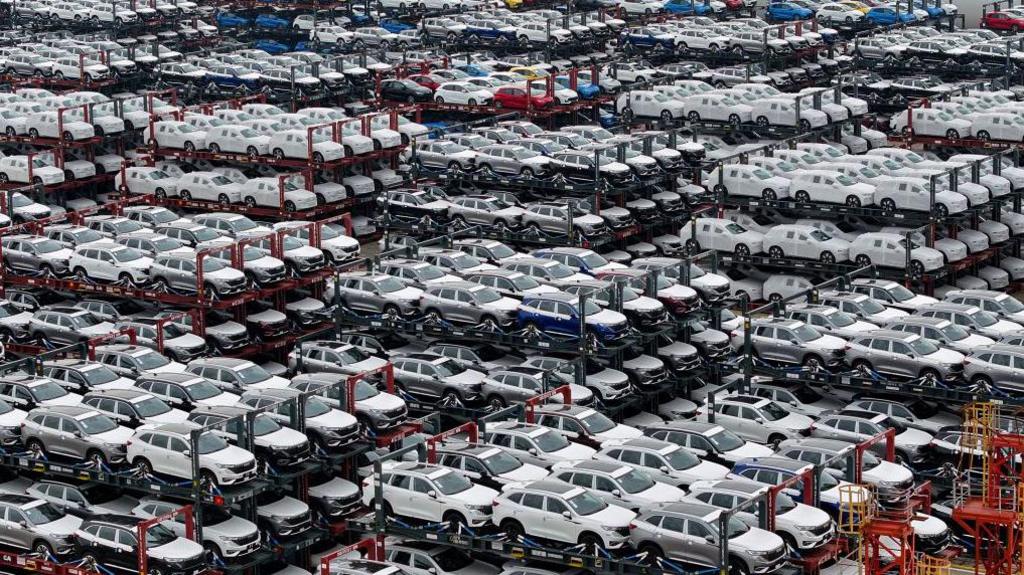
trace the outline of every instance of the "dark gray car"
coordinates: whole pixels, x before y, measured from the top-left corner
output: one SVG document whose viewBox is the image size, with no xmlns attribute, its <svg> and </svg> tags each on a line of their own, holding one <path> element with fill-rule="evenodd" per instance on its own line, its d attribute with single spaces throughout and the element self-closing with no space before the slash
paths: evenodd
<svg viewBox="0 0 1024 575">
<path fill-rule="evenodd" d="M 0 494 L 0 511 L 7 520 L 0 522 L 0 544 L 22 550 L 30 550 L 44 557 L 48 556 L 63 557 L 70 555 L 75 549 L 74 533 L 82 522 L 81 518 L 66 514 L 44 501 L 26 495 Z"/>
<path fill-rule="evenodd" d="M 408 287 L 390 275 L 367 272 L 344 273 L 336 277 L 337 289 L 341 305 L 358 312 L 383 314 L 395 317 L 412 315 L 419 312 L 419 301 L 422 291 L 414 287 Z"/>
<path fill-rule="evenodd" d="M 28 327 L 30 337 L 39 342 L 70 345 L 112 333 L 115 329 L 112 323 L 100 321 L 88 311 L 72 308 L 56 307 L 42 309 L 34 313 Z"/>
<path fill-rule="evenodd" d="M 867 334 L 852 339 L 847 352 L 847 358 L 851 366 L 857 369 L 910 378 L 927 377 L 945 380 L 962 378 L 964 367 L 964 355 L 958 352 L 940 347 L 932 342 L 914 334 L 903 331 L 883 330 L 876 330 Z"/>
<path fill-rule="evenodd" d="M 68 260 L 73 252 L 60 242 L 40 236 L 35 236 L 20 234 L 4 237 L 2 241 L 3 251 L 3 261 L 5 265 L 14 270 L 33 274 L 41 272 L 45 275 L 54 275 L 63 276 L 69 273 Z"/>
<path fill-rule="evenodd" d="M 995 382 L 1000 388 L 1019 393 L 1024 391 L 1024 347 L 1001 344 L 997 344 L 975 350 L 967 359 L 967 364 L 964 373 L 966 379 L 976 384 L 991 385 Z"/>
<path fill-rule="evenodd" d="M 465 368 L 452 359 L 433 354 L 415 353 L 402 357 L 397 357 L 392 360 L 396 385 L 403 390 L 414 395 L 448 403 L 473 403 L 481 400 L 485 374 Z"/>
<path fill-rule="evenodd" d="M 471 282 L 460 281 L 428 286 L 420 296 L 420 307 L 428 319 L 481 325 L 491 329 L 501 326 L 510 326 L 516 322 L 519 301 L 512 298 L 502 296 L 498 291 L 480 284 Z"/>
<path fill-rule="evenodd" d="M 22 437 L 28 450 L 43 454 L 62 456 L 91 463 L 97 466 L 120 464 L 125 460 L 126 443 L 133 433 L 131 429 L 120 426 L 112 419 L 89 407 L 77 406 L 55 406 L 32 409 L 22 426 Z"/>
</svg>

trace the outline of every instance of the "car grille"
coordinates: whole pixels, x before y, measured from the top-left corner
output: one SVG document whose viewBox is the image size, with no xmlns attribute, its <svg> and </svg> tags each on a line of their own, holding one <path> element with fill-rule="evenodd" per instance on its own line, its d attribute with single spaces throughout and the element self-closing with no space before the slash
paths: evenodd
<svg viewBox="0 0 1024 575">
<path fill-rule="evenodd" d="M 730 347 L 728 343 L 724 342 L 724 343 L 710 345 L 707 347 L 709 355 L 717 356 L 726 354 L 730 352 Z"/>
<path fill-rule="evenodd" d="M 964 368 L 963 364 L 954 364 L 950 366 L 949 371 L 952 372 L 957 372 L 957 373 L 961 372 L 965 369 Z"/>
<path fill-rule="evenodd" d="M 254 471 L 256 467 L 256 463 L 254 459 L 253 461 L 229 466 L 225 467 L 233 473 L 243 473 L 249 471 Z"/>
<path fill-rule="evenodd" d="M 652 207 L 646 207 L 642 208 L 633 208 L 636 212 L 637 219 L 653 218 L 657 216 L 657 209 Z"/>
<path fill-rule="evenodd" d="M 784 546 L 776 549 L 772 551 L 764 556 L 764 561 L 768 563 L 772 563 L 783 560 L 786 552 Z"/>
<path fill-rule="evenodd" d="M 821 525 L 815 526 L 810 527 L 806 529 L 809 533 L 815 536 L 819 536 L 823 535 L 827 533 L 831 530 L 831 522 L 826 523 Z"/>
<path fill-rule="evenodd" d="M 659 382 L 665 378 L 665 372 L 663 368 L 654 369 L 638 372 L 638 378 L 641 383 L 654 383 Z"/>
<path fill-rule="evenodd" d="M 258 542 L 260 537 L 259 532 L 255 532 L 248 535 L 229 539 L 234 544 L 240 546 L 246 546 Z"/>
<path fill-rule="evenodd" d="M 275 322 L 261 323 L 261 328 L 264 333 L 268 335 L 275 335 L 287 332 L 289 328 L 287 320 L 283 320 Z"/>
</svg>

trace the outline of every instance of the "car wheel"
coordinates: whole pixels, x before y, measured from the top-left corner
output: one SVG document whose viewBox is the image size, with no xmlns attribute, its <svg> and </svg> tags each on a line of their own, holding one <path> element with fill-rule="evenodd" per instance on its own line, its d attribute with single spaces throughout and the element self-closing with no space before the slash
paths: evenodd
<svg viewBox="0 0 1024 575">
<path fill-rule="evenodd" d="M 687 117 L 688 121 L 692 123 L 696 123 L 700 121 L 700 114 L 696 111 L 690 111 L 687 115 Z"/>
<path fill-rule="evenodd" d="M 820 261 L 825 264 L 832 264 L 836 263 L 836 258 L 833 253 L 828 251 L 823 251 L 820 256 Z"/>
<path fill-rule="evenodd" d="M 26 447 L 36 458 L 42 457 L 46 457 L 47 453 L 45 447 L 42 442 L 37 439 L 31 439 L 26 443 Z M 37 339 L 39 336 L 37 333 Z"/>
<path fill-rule="evenodd" d="M 771 189 L 765 189 L 762 193 L 762 197 L 764 200 L 773 201 L 777 199 L 777 195 L 775 191 Z"/>
<path fill-rule="evenodd" d="M 777 246 L 771 246 L 768 251 L 769 256 L 774 259 L 780 259 L 785 257 L 784 253 L 781 247 Z"/>
<path fill-rule="evenodd" d="M 121 273 L 118 279 L 118 283 L 119 283 L 125 286 L 130 286 L 135 285 L 131 275 L 128 273 Z"/>
<path fill-rule="evenodd" d="M 534 170 L 528 167 L 525 167 L 520 170 L 520 175 L 524 177 L 530 178 L 534 178 L 535 176 Z"/>
<path fill-rule="evenodd" d="M 806 119 L 801 119 L 799 122 L 799 126 L 801 131 L 806 132 L 810 130 L 811 126 L 810 122 Z"/>
<path fill-rule="evenodd" d="M 84 282 L 88 281 L 88 275 L 85 269 L 81 267 L 76 267 L 73 272 L 75 277 L 77 281 Z"/>
<path fill-rule="evenodd" d="M 645 555 L 647 563 L 655 566 L 659 566 L 659 560 L 664 557 L 664 552 L 657 544 L 651 543 L 644 543 L 639 546 L 640 553 Z"/>
<path fill-rule="evenodd" d="M 40 273 L 45 277 L 57 277 L 51 265 L 49 264 L 40 264 Z"/>
<path fill-rule="evenodd" d="M 854 370 L 859 371 L 865 373 L 872 373 L 874 370 L 872 364 L 867 360 L 862 359 L 858 359 L 853 361 L 851 365 Z"/>
<path fill-rule="evenodd" d="M 397 305 L 391 304 L 386 304 L 383 309 L 383 315 L 391 320 L 395 320 L 400 318 L 401 314 L 400 310 Z"/>
<path fill-rule="evenodd" d="M 183 147 L 185 151 L 190 153 L 195 152 L 196 149 L 194 143 L 190 141 L 186 141 Z M 219 152 L 219 147 L 215 144 L 210 144 L 210 151 L 215 153 Z"/>
<path fill-rule="evenodd" d="M 945 219 L 949 214 L 949 210 L 946 205 L 941 203 L 936 203 L 935 208 L 936 214 L 939 219 Z"/>
<path fill-rule="evenodd" d="M 257 204 L 255 198 L 251 196 L 245 196 L 244 201 L 245 205 L 250 208 L 255 208 Z"/>
<path fill-rule="evenodd" d="M 771 434 L 767 440 L 767 444 L 773 449 L 778 449 L 778 445 L 782 442 L 786 440 L 786 437 L 780 434 Z"/>
<path fill-rule="evenodd" d="M 970 381 L 975 385 L 981 387 L 991 387 L 993 384 L 993 382 L 988 376 L 979 374 L 973 377 Z"/>
<path fill-rule="evenodd" d="M 985 141 L 989 140 L 991 136 L 990 137 L 990 133 L 984 130 L 979 130 L 976 135 L 978 139 Z"/>
<path fill-rule="evenodd" d="M 851 207 L 861 207 L 861 199 L 854 195 L 851 195 L 846 198 L 846 203 L 845 201 L 846 206 Z"/>
<path fill-rule="evenodd" d="M 766 128 L 771 124 L 766 116 L 758 116 L 756 119 L 756 123 L 759 127 Z"/>
<path fill-rule="evenodd" d="M 293 201 L 289 200 L 286 200 L 284 206 L 286 212 L 294 212 L 296 211 L 296 207 Z"/>
<path fill-rule="evenodd" d="M 917 279 L 922 278 L 925 272 L 923 264 L 920 261 L 914 260 L 910 262 L 909 270 L 911 278 Z"/>
<path fill-rule="evenodd" d="M 930 368 L 922 369 L 919 375 L 922 378 L 927 379 L 931 379 L 935 381 L 941 381 L 942 379 L 940 374 L 935 370 Z"/>
<path fill-rule="evenodd" d="M 870 257 L 865 254 L 859 254 L 855 259 L 856 264 L 860 267 L 866 267 L 871 265 L 871 261 Z"/>
<path fill-rule="evenodd" d="M 661 111 L 660 117 L 663 123 L 669 123 L 673 122 L 673 115 L 671 111 L 666 109 Z"/>
<path fill-rule="evenodd" d="M 40 555 L 47 559 L 52 557 L 56 557 L 51 546 L 44 541 L 40 540 L 34 542 L 32 548 L 35 553 Z"/>
<path fill-rule="evenodd" d="M 444 405 L 458 405 L 462 403 L 459 394 L 453 390 L 449 390 L 444 392 L 442 396 L 441 401 Z"/>
<path fill-rule="evenodd" d="M 275 148 L 272 152 L 273 157 L 278 160 L 283 160 L 285 157 L 283 150 L 279 148 Z"/>
<path fill-rule="evenodd" d="M 98 468 L 102 468 L 107 466 L 107 462 L 106 458 L 102 452 L 97 450 L 89 450 L 86 455 L 86 460 Z"/>
<path fill-rule="evenodd" d="M 500 396 L 494 395 L 488 398 L 488 405 L 495 411 L 497 411 L 505 408 L 507 404 L 505 400 Z"/>
<path fill-rule="evenodd" d="M 889 198 L 883 198 L 879 204 L 882 211 L 884 215 L 890 216 L 894 214 L 896 210 L 896 205 L 893 199 Z"/>
<path fill-rule="evenodd" d="M 437 310 L 432 308 L 425 311 L 424 315 L 426 320 L 435 323 L 440 323 L 443 319 L 441 313 Z"/>
<path fill-rule="evenodd" d="M 734 249 L 734 254 L 738 257 L 746 257 L 750 256 L 750 250 L 748 246 L 744 244 L 737 244 Z"/>
<path fill-rule="evenodd" d="M 222 193 L 223 194 L 219 194 L 218 198 L 218 202 L 223 205 L 227 205 L 230 204 L 230 199 L 227 195 Z"/>
<path fill-rule="evenodd" d="M 444 104 L 445 102 L 443 97 L 439 96 L 435 97 L 435 102 L 439 104 Z"/>
<path fill-rule="evenodd" d="M 506 519 L 502 521 L 500 526 L 510 541 L 519 541 L 525 534 L 523 527 L 518 521 L 511 519 Z"/>
<path fill-rule="evenodd" d="M 468 523 L 465 517 L 461 513 L 454 511 L 446 511 L 442 517 L 443 522 L 448 523 L 450 529 L 457 532 L 459 525 L 467 525 Z"/>
<path fill-rule="evenodd" d="M 698 253 L 701 249 L 700 245 L 698 241 L 694 239 L 688 239 L 685 243 L 685 251 L 687 255 L 694 255 Z"/>
<path fill-rule="evenodd" d="M 578 544 L 583 546 L 583 552 L 586 553 L 592 548 L 596 555 L 597 551 L 605 546 L 604 545 L 603 540 L 596 534 L 589 532 L 583 532 L 578 539 Z"/>
<path fill-rule="evenodd" d="M 37 138 L 39 137 L 39 133 L 37 129 L 35 128 L 30 128 L 28 131 L 29 136 L 33 138 Z"/>
<path fill-rule="evenodd" d="M 960 135 L 958 131 L 954 129 L 949 129 L 946 133 L 946 137 L 949 139 L 956 140 L 960 139 Z"/>
<path fill-rule="evenodd" d="M 216 477 L 213 472 L 207 469 L 201 469 L 200 474 L 201 484 L 206 485 L 212 487 L 216 487 L 218 484 Z"/>
<path fill-rule="evenodd" d="M 824 361 L 820 356 L 813 354 L 809 354 L 803 358 L 802 363 L 803 366 L 814 370 L 824 369 L 826 365 Z"/>
<path fill-rule="evenodd" d="M 730 559 L 729 566 L 729 575 L 749 575 L 750 572 L 749 569 L 743 561 L 739 559 Z"/>
<path fill-rule="evenodd" d="M 183 199 L 189 202 L 192 198 L 191 194 L 189 190 L 179 190 L 179 196 Z"/>
</svg>

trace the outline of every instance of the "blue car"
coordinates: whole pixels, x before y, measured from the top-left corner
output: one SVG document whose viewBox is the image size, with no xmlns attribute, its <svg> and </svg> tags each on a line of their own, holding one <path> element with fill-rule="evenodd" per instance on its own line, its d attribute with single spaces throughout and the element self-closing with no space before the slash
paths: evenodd
<svg viewBox="0 0 1024 575">
<path fill-rule="evenodd" d="M 251 23 L 248 18 L 229 12 L 221 12 L 216 15 L 216 22 L 219 27 L 240 27 L 247 26 Z"/>
<path fill-rule="evenodd" d="M 648 27 L 642 27 L 632 31 L 626 32 L 621 35 L 619 39 L 619 44 L 648 49 L 657 47 L 671 51 L 675 50 L 676 42 L 673 36 Z"/>
<path fill-rule="evenodd" d="M 525 296 L 518 312 L 518 324 L 520 328 L 533 328 L 541 332 L 561 334 L 571 336 L 579 336 L 583 320 L 587 334 L 603 342 L 611 342 L 622 338 L 627 334 L 629 327 L 626 317 L 620 313 L 611 310 L 603 309 L 590 299 L 585 300 L 585 306 L 581 313 L 579 296 L 560 292 L 531 295 Z"/>
<path fill-rule="evenodd" d="M 260 87 L 261 81 L 261 77 L 259 73 L 252 71 L 241 66 L 223 64 L 210 67 L 206 78 L 211 82 L 219 87 L 234 88 L 243 86 L 252 89 L 256 89 Z"/>
<path fill-rule="evenodd" d="M 664 5 L 665 10 L 670 13 L 681 14 L 686 14 L 707 15 L 713 13 L 713 8 L 702 0 L 667 0 Z"/>
<path fill-rule="evenodd" d="M 578 79 L 577 84 L 575 89 L 581 99 L 591 99 L 601 94 L 601 89 L 599 86 L 589 83 L 584 83 Z M 568 76 L 557 76 L 554 81 L 560 86 L 564 88 L 572 89 L 571 80 Z"/>
<path fill-rule="evenodd" d="M 773 2 L 768 5 L 767 14 L 770 20 L 782 21 L 801 20 L 810 18 L 814 15 L 813 11 L 809 9 L 790 2 Z"/>
<path fill-rule="evenodd" d="M 921 9 L 926 11 L 929 18 L 937 18 L 945 15 L 945 11 L 943 8 L 924 2 L 914 2 L 914 9 Z"/>
<path fill-rule="evenodd" d="M 590 249 L 573 247 L 555 247 L 538 249 L 532 252 L 531 257 L 555 260 L 582 273 L 593 275 L 598 272 L 624 266 L 613 264 L 603 257 Z"/>
<path fill-rule="evenodd" d="M 389 32 L 396 34 L 406 30 L 415 29 L 415 26 L 393 19 L 382 19 L 379 25 Z"/>
<path fill-rule="evenodd" d="M 812 463 L 781 457 L 769 456 L 758 458 L 748 458 L 738 461 L 733 467 L 731 475 L 737 476 L 772 485 L 777 485 L 800 474 L 809 468 L 813 468 Z M 824 470 L 819 474 L 820 499 L 821 507 L 835 517 L 839 515 L 840 503 L 840 481 Z M 799 500 L 803 500 L 805 487 L 801 480 L 786 492 Z"/>
<path fill-rule="evenodd" d="M 462 32 L 463 36 L 471 41 L 480 39 L 493 40 L 502 40 L 512 42 L 517 40 L 515 29 L 507 27 L 503 23 L 483 20 L 479 20 L 466 24 L 466 28 Z"/>
<path fill-rule="evenodd" d="M 270 29 L 288 29 L 291 24 L 290 20 L 270 14 L 259 14 L 253 22 L 260 27 Z"/>
<path fill-rule="evenodd" d="M 897 13 L 894 8 L 886 6 L 872 7 L 865 16 L 866 19 L 877 25 L 892 25 L 898 23 L 903 23 L 912 22 L 916 20 L 915 16 L 911 13 L 901 11 L 897 18 Z"/>
<path fill-rule="evenodd" d="M 471 77 L 484 77 L 489 76 L 489 73 L 478 66 L 474 64 L 462 64 L 460 65 L 454 66 L 454 69 L 459 70 L 467 74 Z"/>
</svg>

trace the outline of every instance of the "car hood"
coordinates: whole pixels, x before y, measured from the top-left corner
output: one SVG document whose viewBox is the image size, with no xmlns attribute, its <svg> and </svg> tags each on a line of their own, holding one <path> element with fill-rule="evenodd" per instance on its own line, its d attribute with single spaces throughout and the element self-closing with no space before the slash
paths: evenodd
<svg viewBox="0 0 1024 575">
<path fill-rule="evenodd" d="M 309 487 L 309 492 L 310 496 L 315 497 L 343 499 L 357 495 L 360 492 L 358 486 L 350 481 L 336 477 L 329 481 L 319 485 Z"/>
<path fill-rule="evenodd" d="M 656 481 L 653 486 L 646 490 L 638 493 L 629 494 L 629 497 L 643 500 L 655 504 L 668 503 L 682 501 L 685 496 L 685 492 L 678 488 L 668 484 Z"/>
<path fill-rule="evenodd" d="M 188 413 L 180 409 L 172 408 L 170 411 L 156 416 L 144 418 L 146 422 L 151 424 L 180 423 L 187 420 Z"/>
<path fill-rule="evenodd" d="M 268 516 L 291 517 L 301 514 L 308 510 L 308 506 L 300 501 L 291 497 L 285 496 L 278 500 L 267 504 L 259 505 L 258 510 L 260 515 Z"/>
<path fill-rule="evenodd" d="M 521 466 L 513 470 L 498 476 L 502 480 L 510 482 L 527 482 L 542 479 L 549 475 L 548 471 L 538 466 L 529 463 L 525 463 Z"/>
<path fill-rule="evenodd" d="M 111 333 L 115 328 L 114 324 L 107 322 L 101 322 L 93 326 L 78 329 L 77 332 L 84 335 L 97 336 Z"/>
<path fill-rule="evenodd" d="M 911 428 L 907 428 L 904 432 L 897 435 L 896 438 L 897 444 L 909 446 L 921 446 L 929 444 L 934 437 L 930 434 L 923 431 Z"/>
<path fill-rule="evenodd" d="M 97 434 L 93 434 L 91 437 L 105 443 L 118 445 L 126 443 L 132 436 L 134 432 L 133 430 L 122 426 L 118 426 L 109 431 Z"/>
<path fill-rule="evenodd" d="M 623 308 L 629 310 L 640 312 L 653 312 L 664 308 L 663 304 L 654 298 L 650 298 L 645 296 L 642 296 L 634 300 L 623 304 Z"/>
<path fill-rule="evenodd" d="M 382 392 L 374 396 L 357 402 L 358 406 L 376 410 L 387 411 L 403 407 L 406 405 L 402 399 L 389 393 Z M 383 360 L 377 360 L 386 365 L 387 362 Z"/>
<path fill-rule="evenodd" d="M 925 356 L 929 359 L 946 364 L 953 363 L 959 363 L 963 361 L 964 355 L 956 351 L 946 348 L 940 348 L 936 352 Z"/>
<path fill-rule="evenodd" d="M 474 485 L 467 490 L 460 492 L 449 497 L 456 499 L 467 505 L 478 506 L 490 506 L 494 499 L 499 494 L 496 490 L 479 485 Z"/>
<path fill-rule="evenodd" d="M 390 297 L 400 300 L 418 300 L 423 292 L 421 289 L 413 287 L 407 287 L 392 293 Z"/>
<path fill-rule="evenodd" d="M 602 309 L 599 313 L 586 316 L 586 324 L 617 325 L 627 322 L 625 316 L 618 312 L 606 309 Z"/>
<path fill-rule="evenodd" d="M 783 547 L 784 543 L 781 537 L 769 531 L 752 527 L 747 532 L 735 537 L 729 539 L 729 545 L 744 549 L 763 552 L 772 551 Z"/>
<path fill-rule="evenodd" d="M 628 379 L 627 375 L 621 371 L 609 368 L 605 368 L 598 373 L 586 375 L 586 379 L 593 379 L 609 385 L 620 384 L 627 381 Z"/>
<path fill-rule="evenodd" d="M 82 519 L 71 515 L 65 515 L 64 517 L 46 524 L 37 525 L 36 529 L 54 537 L 66 537 L 74 534 L 83 521 Z"/>
<path fill-rule="evenodd" d="M 908 316 L 907 312 L 893 308 L 886 308 L 881 312 L 868 316 L 873 322 L 884 323 L 890 320 Z"/>
<path fill-rule="evenodd" d="M 567 446 L 562 449 L 556 451 L 543 453 L 544 456 L 550 459 L 572 461 L 592 459 L 597 450 L 584 445 L 570 442 Z"/>
<path fill-rule="evenodd" d="M 625 509 L 615 505 L 609 505 L 603 509 L 586 517 L 588 521 L 606 528 L 626 528 L 636 516 L 636 513 Z"/>
<path fill-rule="evenodd" d="M 232 538 L 245 536 L 257 531 L 256 525 L 242 518 L 233 516 L 226 521 L 212 525 L 203 525 L 204 531 L 212 532 L 222 536 Z"/>
<path fill-rule="evenodd" d="M 876 484 L 881 482 L 894 483 L 899 483 L 913 478 L 913 474 L 910 470 L 903 466 L 889 461 L 882 460 L 876 467 L 869 469 L 865 469 L 862 473 L 862 477 L 865 481 Z"/>
<path fill-rule="evenodd" d="M 477 384 L 483 382 L 486 377 L 486 374 L 470 369 L 447 378 L 447 382 L 467 385 Z"/>
<path fill-rule="evenodd" d="M 256 442 L 273 447 L 281 447 L 286 448 L 295 447 L 301 445 L 307 441 L 305 434 L 290 428 L 283 426 L 275 432 L 256 437 Z"/>
<path fill-rule="evenodd" d="M 743 445 L 733 450 L 724 453 L 728 459 L 737 461 L 744 458 L 751 457 L 765 457 L 770 456 L 774 453 L 770 447 L 746 441 Z"/>
<path fill-rule="evenodd" d="M 65 395 L 39 402 L 40 405 L 49 406 L 69 406 L 78 405 L 82 402 L 82 397 L 76 394 L 69 393 Z"/>
<path fill-rule="evenodd" d="M 642 437 L 644 433 L 633 427 L 621 424 L 616 424 L 614 427 L 606 431 L 595 434 L 595 435 L 600 441 L 613 440 L 611 439 L 620 440 L 630 439 Z"/>
<path fill-rule="evenodd" d="M 799 414 L 791 411 L 788 415 L 774 422 L 773 425 L 780 426 L 793 431 L 802 431 L 810 428 L 814 421 L 813 419 L 805 415 Z"/>
<path fill-rule="evenodd" d="M 202 405 L 219 406 L 228 406 L 237 404 L 241 398 L 237 395 L 229 392 L 224 392 L 208 398 L 195 402 Z"/>
<path fill-rule="evenodd" d="M 784 514 L 785 518 L 802 528 L 814 528 L 831 523 L 831 517 L 823 510 L 798 502 L 795 508 Z"/>
<path fill-rule="evenodd" d="M 194 557 L 204 552 L 202 545 L 183 537 L 178 537 L 169 543 L 155 547 L 147 546 L 146 551 L 149 556 L 157 559 L 173 561 L 178 561 Z"/>
</svg>

